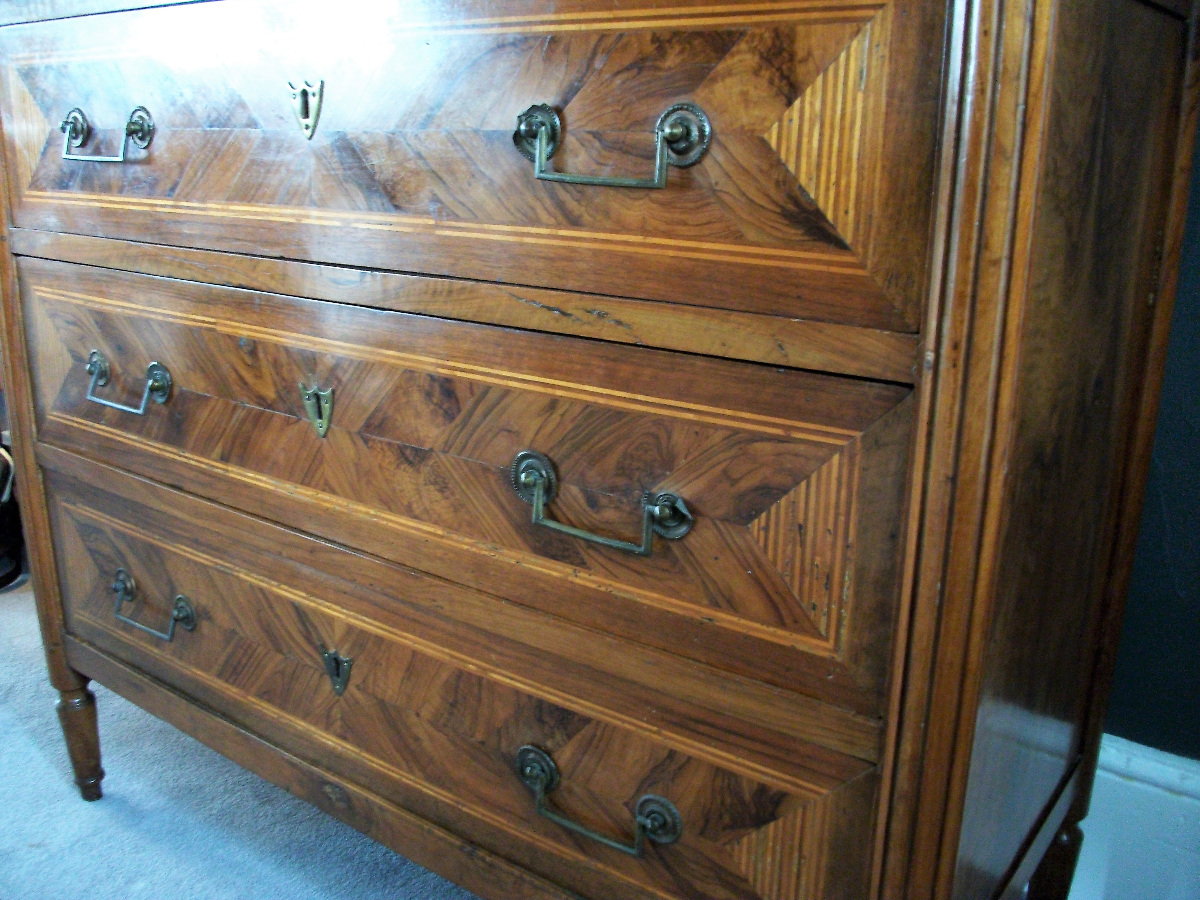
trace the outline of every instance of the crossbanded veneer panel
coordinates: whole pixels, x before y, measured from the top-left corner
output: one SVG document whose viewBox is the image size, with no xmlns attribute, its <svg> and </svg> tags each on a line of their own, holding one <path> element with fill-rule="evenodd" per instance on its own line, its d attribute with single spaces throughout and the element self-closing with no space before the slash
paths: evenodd
<svg viewBox="0 0 1200 900">
<path fill-rule="evenodd" d="M 304 497 L 378 528 L 400 530 L 461 560 L 448 577 L 477 577 L 484 590 L 496 590 L 487 573 L 502 564 L 536 572 L 560 585 L 549 596 L 523 589 L 512 598 L 576 619 L 582 612 L 561 590 L 597 592 L 740 643 L 738 668 L 758 672 L 754 648 L 792 660 L 790 685 L 819 668 L 842 673 L 818 694 L 847 690 L 864 711 L 878 702 L 895 594 L 895 545 L 870 541 L 863 553 L 861 528 L 890 529 L 887 517 L 861 517 L 856 497 L 887 485 L 874 508 L 898 508 L 899 481 L 864 477 L 886 458 L 902 462 L 909 392 L 906 388 L 697 360 L 682 366 L 670 355 L 592 345 L 555 338 L 28 260 L 22 262 L 31 343 L 38 348 L 39 431 L 43 438 L 159 478 L 164 463 L 217 477 L 221 487 L 199 491 L 239 506 L 246 488 Z M 561 484 L 548 515 L 597 534 L 634 537 L 645 493 L 669 490 L 683 497 L 696 517 L 696 527 L 680 541 L 657 538 L 647 559 L 532 526 L 529 507 L 513 491 L 509 468 L 519 450 L 536 449 L 552 458 Z M 136 402 L 151 358 L 167 364 L 176 383 L 170 401 L 139 416 L 87 402 L 86 358 L 96 348 L 112 360 L 114 376 L 102 395 Z M 333 421 L 323 440 L 305 418 L 299 383 L 333 389 Z M 603 627 L 695 656 L 688 634 L 627 627 L 608 614 Z M 427 568 L 426 554 L 395 558 Z M 321 531 L 322 523 L 304 520 L 299 527 Z"/>
<path fill-rule="evenodd" d="M 423 796 L 444 818 L 464 815 L 528 848 L 537 868 L 552 878 L 573 871 L 571 884 L 594 887 L 588 878 L 627 882 L 621 895 L 712 900 L 797 900 L 820 897 L 830 860 L 864 866 L 863 848 L 831 844 L 830 805 L 854 797 L 859 805 L 872 803 L 873 769 L 846 759 L 807 786 L 738 774 L 618 726 L 606 714 L 590 715 L 528 693 L 491 667 L 465 665 L 437 649 L 416 645 L 381 621 L 365 620 L 339 607 L 336 582 L 299 586 L 280 582 L 269 563 L 247 570 L 206 550 L 216 539 L 181 521 L 152 533 L 144 524 L 91 507 L 82 486 L 56 477 L 52 491 L 59 563 L 64 579 L 69 630 L 73 635 L 190 693 L 195 692 L 250 729 L 263 718 L 273 721 L 272 737 L 289 736 L 298 749 L 312 738 L 326 743 L 322 764 L 353 778 L 364 764 L 379 781 L 370 788 L 385 797 Z M 630 829 L 632 804 L 645 792 L 667 797 L 679 807 L 685 833 L 678 843 L 652 848 L 639 860 L 600 847 L 536 816 L 530 794 L 513 772 L 516 747 L 532 742 L 552 755 L 564 775 L 552 798 L 558 807 L 590 827 L 618 837 Z M 137 582 L 136 598 L 123 613 L 153 626 L 165 618 L 170 597 L 184 591 L 197 609 L 198 626 L 165 643 L 112 618 L 112 572 L 124 567 Z M 354 661 L 344 694 L 334 694 L 319 657 L 329 647 Z M 87 488 L 90 501 L 103 495 Z"/>
<path fill-rule="evenodd" d="M 8 132 L 8 158 L 21 161 L 12 187 L 15 222 L 22 227 L 139 240 L 150 230 L 160 242 L 607 294 L 911 333 L 917 330 L 928 261 L 929 209 L 936 121 L 925 104 L 938 90 L 937 4 L 923 0 L 740 3 L 607 9 L 598 4 L 465 4 L 466 21 L 445 21 L 415 4 L 378 5 L 352 41 L 340 41 L 336 29 L 309 30 L 301 24 L 249 52 L 231 37 L 291 19 L 287 5 L 264 1 L 158 10 L 99 18 L 86 30 L 53 23 L 16 27 L 0 36 L 6 66 L 0 107 L 19 127 Z M 712 122 L 713 144 L 696 166 L 670 170 L 665 191 L 539 182 L 511 139 L 518 114 L 535 102 L 559 108 L 566 130 L 551 163 L 559 172 L 628 177 L 653 170 L 655 123 L 666 108 L 681 101 L 700 104 Z M 121 166 L 63 160 L 57 122 L 82 103 L 97 132 L 85 153 L 112 152 L 130 108 L 143 104 L 157 123 L 153 144 Z M 307 141 L 294 117 L 286 81 L 297 76 L 289 46 L 303 47 L 305 78 L 324 80 L 326 91 L 315 135 Z"/>
</svg>

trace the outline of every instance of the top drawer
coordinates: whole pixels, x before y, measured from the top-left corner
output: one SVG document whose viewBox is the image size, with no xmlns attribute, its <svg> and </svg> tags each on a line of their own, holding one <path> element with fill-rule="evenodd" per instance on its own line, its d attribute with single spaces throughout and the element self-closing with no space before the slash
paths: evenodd
<svg viewBox="0 0 1200 900">
<path fill-rule="evenodd" d="M 446 3 L 375 3 L 342 21 L 289 4 L 232 0 L 6 28 L 0 36 L 3 113 L 14 222 L 17 226 L 559 288 L 908 332 L 916 330 L 927 269 L 943 14 L 931 0 L 680 4 L 639 0 L 618 11 L 597 0 L 456 3 L 451 20 Z M 650 177 L 655 170 L 656 124 L 667 109 L 682 102 L 700 108 L 711 126 L 711 140 L 694 166 L 668 167 L 662 189 L 537 181 L 533 164 L 513 144 L 518 115 L 537 103 L 556 109 L 561 127 L 549 171 L 603 177 Z M 320 108 L 308 97 L 311 134 L 300 127 L 289 82 L 323 84 Z M 91 135 L 82 147 L 69 148 L 59 125 L 75 107 L 85 114 Z M 133 109 L 145 107 L 155 126 L 147 149 L 122 134 Z M 64 155 L 124 157 L 122 162 L 63 159 Z"/>
</svg>

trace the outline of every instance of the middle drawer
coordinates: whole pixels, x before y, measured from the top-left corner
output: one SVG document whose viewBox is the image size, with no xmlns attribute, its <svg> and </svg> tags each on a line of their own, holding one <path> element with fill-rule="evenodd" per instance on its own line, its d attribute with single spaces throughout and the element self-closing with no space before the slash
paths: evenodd
<svg viewBox="0 0 1200 900">
<path fill-rule="evenodd" d="M 34 370 L 39 439 L 302 529 L 626 637 L 812 694 L 858 711 L 879 715 L 897 593 L 897 548 L 911 393 L 907 388 L 137 275 L 24 258 L 20 263 L 23 304 Z"/>
</svg>

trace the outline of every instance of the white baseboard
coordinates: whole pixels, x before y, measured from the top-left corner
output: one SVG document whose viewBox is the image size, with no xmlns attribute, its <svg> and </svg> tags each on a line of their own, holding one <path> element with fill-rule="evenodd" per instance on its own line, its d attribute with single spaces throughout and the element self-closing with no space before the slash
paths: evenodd
<svg viewBox="0 0 1200 900">
<path fill-rule="evenodd" d="M 1172 793 L 1179 794 L 1182 798 L 1200 801 L 1200 762 L 1171 754 L 1106 733 L 1102 741 L 1098 764 L 1098 770 Z"/>
<path fill-rule="evenodd" d="M 1085 837 L 1069 900 L 1198 900 L 1200 896 L 1200 762 L 1176 756 L 1108 734 L 1102 740 L 1097 776 L 1089 814 L 1081 826 Z"/>
</svg>

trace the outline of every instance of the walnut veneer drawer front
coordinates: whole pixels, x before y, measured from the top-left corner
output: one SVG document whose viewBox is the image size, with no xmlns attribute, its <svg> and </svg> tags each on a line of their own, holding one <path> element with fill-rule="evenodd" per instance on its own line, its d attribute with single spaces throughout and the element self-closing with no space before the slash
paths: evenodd
<svg viewBox="0 0 1200 900">
<path fill-rule="evenodd" d="M 863 881 L 877 780 L 873 766 L 846 758 L 802 787 L 790 775 L 749 776 L 714 763 L 712 746 L 699 757 L 614 722 L 612 713 L 593 714 L 535 696 L 519 686 L 528 682 L 405 631 L 395 610 L 405 601 L 376 595 L 366 604 L 361 587 L 254 554 L 271 539 L 243 515 L 244 532 L 207 530 L 215 521 L 237 517 L 191 499 L 166 512 L 169 492 L 122 476 L 107 478 L 104 491 L 51 472 L 50 496 L 68 631 L 76 638 L 137 667 L 306 759 L 459 832 L 589 896 L 737 900 L 857 897 Z M 518 775 L 518 760 L 557 770 L 557 783 L 541 781 L 546 817 L 536 807 L 539 770 Z M 308 542 L 316 559 L 336 552 L 294 534 L 282 543 Z M 150 506 L 105 492 L 132 486 Z M 412 593 L 435 591 L 410 578 Z M 638 853 L 607 847 L 597 836 Z"/>
<path fill-rule="evenodd" d="M 911 405 L 906 388 L 506 330 L 24 259 L 20 266 L 41 439 L 330 538 L 598 627 L 879 715 L 896 597 L 899 522 Z M 543 523 L 537 524 L 536 486 L 517 460 L 541 454 Z M 172 385 L 155 399 L 150 362 L 166 367 Z M 88 360 L 94 350 L 104 358 L 107 382 Z"/>
<path fill-rule="evenodd" d="M 348 35 L 320 11 L 313 26 L 289 4 L 232 1 L 9 28 L 0 36 L 14 222 L 25 227 L 208 247 L 686 303 L 908 332 L 917 330 L 926 278 L 944 11 L 928 0 L 668 4 L 643 0 L 618 10 L 596 1 L 456 4 L 454 21 L 439 20 L 440 6 L 396 2 L 360 10 Z M 555 108 L 561 123 L 549 170 L 605 178 L 654 176 L 659 117 L 681 103 L 702 110 L 711 134 L 693 166 L 667 166 L 662 189 L 568 184 L 534 179 L 534 163 L 513 146 L 518 115 L 536 104 Z M 89 141 L 73 148 L 58 126 L 77 107 L 90 125 Z M 293 92 L 306 78 L 315 91 L 303 100 L 314 128 L 304 131 L 293 109 Z M 149 111 L 153 134 L 134 120 L 134 136 L 123 146 L 123 129 L 136 107 Z M 63 159 L 63 155 L 122 155 L 122 163 Z"/>
<path fill-rule="evenodd" d="M 102 774 L 93 679 L 481 897 L 509 900 L 1062 900 L 1078 855 L 1151 447 L 1200 113 L 1200 0 L 374 0 L 333 9 L 319 0 L 138 0 L 10 0 L 0 24 L 0 347 L 38 614 L 74 776 L 85 800 L 99 800 Z"/>
</svg>

